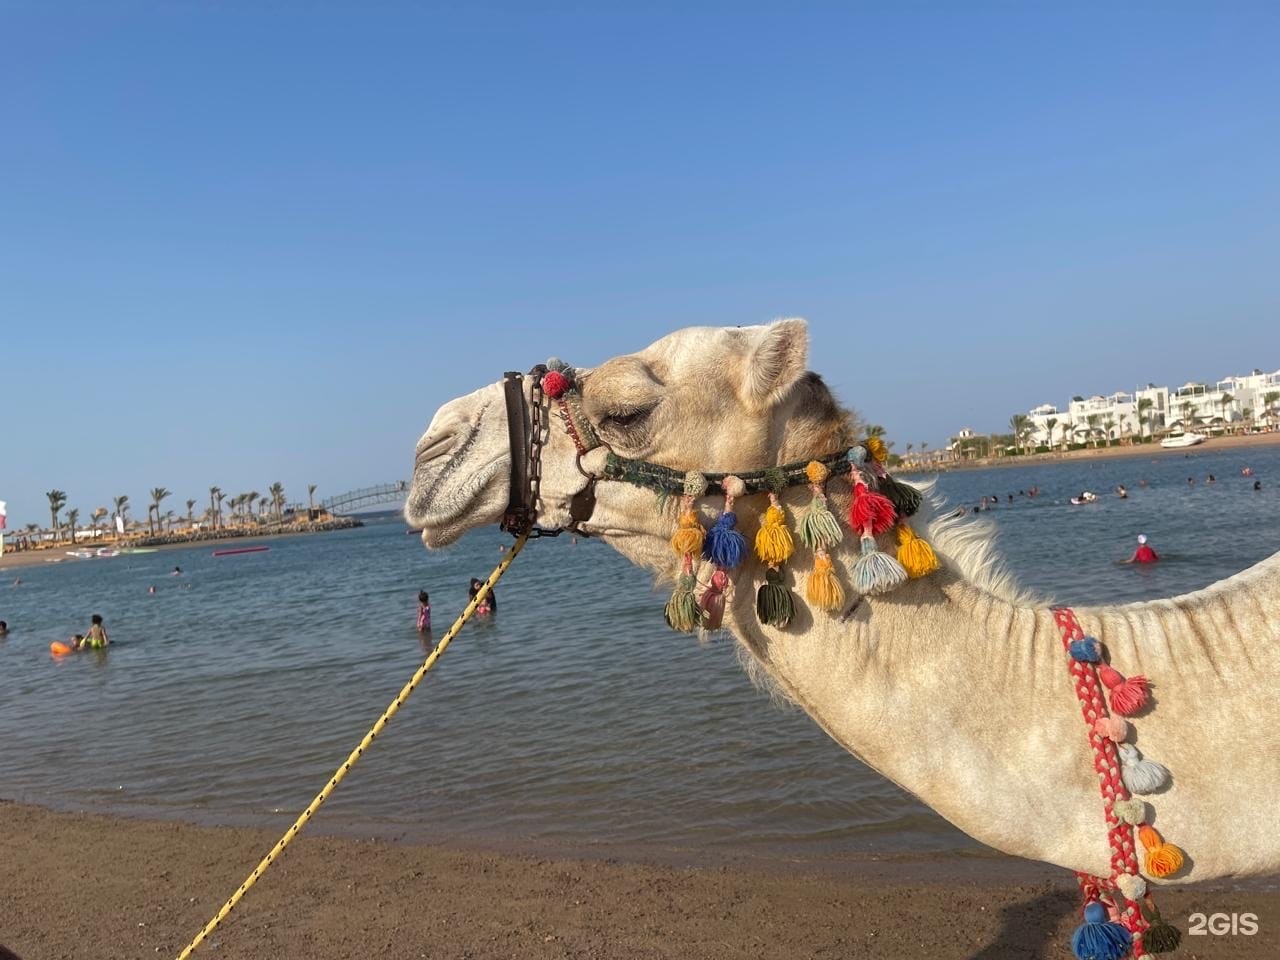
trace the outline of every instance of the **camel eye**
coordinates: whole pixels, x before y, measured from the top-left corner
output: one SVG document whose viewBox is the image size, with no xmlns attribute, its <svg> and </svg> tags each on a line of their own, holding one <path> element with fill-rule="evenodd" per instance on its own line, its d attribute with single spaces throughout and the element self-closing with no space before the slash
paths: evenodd
<svg viewBox="0 0 1280 960">
<path fill-rule="evenodd" d="M 604 425 L 622 429 L 631 428 L 643 422 L 651 414 L 653 407 L 630 411 L 620 411 L 609 415 L 604 418 Z"/>
</svg>

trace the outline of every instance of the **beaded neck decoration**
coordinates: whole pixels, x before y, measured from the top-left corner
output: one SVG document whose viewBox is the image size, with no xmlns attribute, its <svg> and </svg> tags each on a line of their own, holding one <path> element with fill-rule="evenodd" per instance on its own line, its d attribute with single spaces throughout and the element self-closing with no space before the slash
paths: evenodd
<svg viewBox="0 0 1280 960">
<path fill-rule="evenodd" d="M 783 567 L 795 552 L 795 542 L 780 495 L 789 488 L 807 486 L 813 496 L 794 521 L 800 544 L 813 554 L 803 593 L 811 605 L 833 614 L 843 607 L 846 595 L 830 553 L 843 539 L 845 530 L 829 508 L 825 486 L 830 477 L 849 475 L 853 494 L 845 523 L 860 540 L 860 552 L 849 573 L 851 588 L 860 595 L 885 593 L 912 578 L 923 577 L 940 568 L 936 553 L 907 523 L 922 503 L 919 491 L 892 478 L 885 467 L 889 452 L 880 437 L 870 437 L 847 449 L 818 458 L 736 474 L 677 470 L 654 463 L 626 458 L 609 450 L 602 474 L 590 478 L 625 482 L 654 491 L 661 507 L 670 496 L 680 496 L 680 510 L 670 544 L 678 559 L 676 587 L 664 610 L 667 623 L 679 632 L 720 628 L 727 589 L 747 556 L 748 544 L 738 527 L 737 500 L 765 494 L 768 499 L 754 543 L 754 553 L 764 567 L 764 578 L 756 588 L 756 614 L 763 624 L 786 629 L 797 607 Z M 580 456 L 603 444 L 583 411 L 573 368 L 551 359 L 540 381 Z M 694 505 L 698 498 L 723 496 L 723 508 L 710 528 L 705 528 Z M 894 530 L 897 542 L 896 557 L 881 551 L 876 537 Z M 712 565 L 706 582 L 698 580 L 703 561 Z"/>
</svg>

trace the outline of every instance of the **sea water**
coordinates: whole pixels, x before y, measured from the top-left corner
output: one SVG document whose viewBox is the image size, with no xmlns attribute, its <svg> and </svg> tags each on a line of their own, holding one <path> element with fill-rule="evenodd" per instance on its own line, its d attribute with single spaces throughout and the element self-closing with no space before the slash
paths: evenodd
<svg viewBox="0 0 1280 960">
<path fill-rule="evenodd" d="M 779 708 L 748 684 L 726 639 L 706 644 L 666 629 L 652 579 L 597 542 L 564 538 L 530 543 L 499 587 L 500 612 L 472 622 L 325 807 L 320 828 L 448 842 L 665 855 L 818 859 L 872 851 L 973 850 L 972 842 L 832 743 L 803 713 Z M 0 796 L 49 806 L 223 823 L 281 826 L 309 801 L 405 682 L 428 650 L 415 630 L 417 591 L 430 591 L 436 641 L 467 602 L 468 578 L 487 576 L 509 540 L 495 530 L 476 531 L 450 550 L 428 553 L 397 517 L 382 514 L 358 530 L 271 540 L 269 552 L 214 558 L 208 546 L 108 559 L 42 564 L 11 571 L 23 584 L 0 586 L 0 615 L 14 630 L 0 645 Z M 1280 447 L 955 472 L 939 476 L 936 490 L 952 505 L 970 508 L 993 497 L 998 545 L 1026 584 L 1066 604 L 1130 601 L 1188 592 L 1240 571 L 1280 549 Z M 91 613 L 104 614 L 113 643 L 108 651 L 53 660 L 48 643 L 85 630 Z M 1151 567 L 1122 565 L 1144 532 L 1163 560 Z M 1087 488 L 1099 494 L 1096 504 L 1072 507 L 1067 500 Z M 1262 491 L 1240 472 L 1251 464 Z M 1111 491 L 1122 482 L 1130 492 L 1123 501 Z"/>
</svg>

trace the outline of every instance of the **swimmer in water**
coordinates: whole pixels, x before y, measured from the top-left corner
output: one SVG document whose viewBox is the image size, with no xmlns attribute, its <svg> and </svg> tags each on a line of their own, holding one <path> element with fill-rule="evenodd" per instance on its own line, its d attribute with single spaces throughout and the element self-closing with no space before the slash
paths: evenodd
<svg viewBox="0 0 1280 960">
<path fill-rule="evenodd" d="M 476 613 L 483 615 L 497 612 L 496 594 L 491 587 L 484 600 L 479 603 L 476 608 Z M 473 600 L 484 585 L 484 581 L 474 578 L 470 580 L 469 593 L 469 598 Z"/>
<path fill-rule="evenodd" d="M 79 648 L 102 649 L 109 645 L 110 641 L 105 628 L 102 616 L 94 613 L 91 617 L 91 625 L 88 632 L 79 643 Z"/>
<path fill-rule="evenodd" d="M 417 631 L 422 632 L 430 631 L 431 626 L 431 611 L 428 593 L 424 590 L 420 590 L 418 596 Z"/>
<path fill-rule="evenodd" d="M 1123 484 L 1117 486 L 1116 491 L 1118 497 L 1123 499 L 1128 497 L 1127 490 Z"/>
<path fill-rule="evenodd" d="M 1148 564 L 1157 562 L 1160 559 L 1153 549 L 1147 544 L 1147 538 L 1145 534 L 1139 534 L 1137 539 L 1139 545 L 1132 556 L 1124 562 L 1129 563 Z"/>
</svg>

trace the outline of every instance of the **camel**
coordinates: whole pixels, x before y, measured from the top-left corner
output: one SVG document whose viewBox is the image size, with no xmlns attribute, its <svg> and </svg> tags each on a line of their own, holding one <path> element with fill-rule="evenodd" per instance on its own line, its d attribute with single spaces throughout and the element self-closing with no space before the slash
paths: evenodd
<svg viewBox="0 0 1280 960">
<path fill-rule="evenodd" d="M 766 574 L 762 563 L 749 554 L 727 593 L 722 624 L 736 640 L 749 674 L 801 708 L 842 747 L 977 840 L 999 851 L 1102 877 L 1109 876 L 1109 848 L 1093 758 L 1058 627 L 1048 605 L 1020 587 L 993 548 L 987 522 L 949 514 L 928 494 L 914 524 L 935 548 L 942 569 L 880 595 L 854 596 L 833 614 L 800 601 L 788 627 L 765 626 L 756 617 L 755 590 Z M 1104 643 L 1113 667 L 1152 679 L 1153 707 L 1132 725 L 1137 747 L 1172 771 L 1169 787 L 1149 798 L 1153 825 L 1185 851 L 1186 863 L 1167 883 L 1272 873 L 1280 869 L 1280 553 L 1245 571 L 1193 594 L 1145 603 L 1075 608 L 1082 629 Z M 800 318 L 760 326 L 680 329 L 642 350 L 576 372 L 581 414 L 603 443 L 579 458 L 572 435 L 550 418 L 542 450 L 538 518 L 544 527 L 570 527 L 572 500 L 612 452 L 683 471 L 746 471 L 828 455 L 854 445 L 853 420 L 808 366 L 808 327 Z M 443 405 L 420 440 L 405 515 L 429 549 L 448 545 L 470 529 L 499 522 L 508 500 L 511 457 L 502 383 L 496 383 Z M 680 504 L 632 484 L 600 480 L 593 513 L 576 529 L 601 539 L 661 580 L 673 580 L 678 565 L 669 545 Z M 831 556 L 844 582 L 858 553 L 858 537 L 846 537 Z M 737 509 L 749 545 L 766 498 Z M 848 477 L 833 477 L 827 488 L 837 516 L 850 497 Z M 783 492 L 780 505 L 793 518 L 810 495 L 801 486 Z M 705 525 L 722 509 L 720 497 L 695 501 Z M 537 403 L 526 380 L 526 401 Z"/>
</svg>

